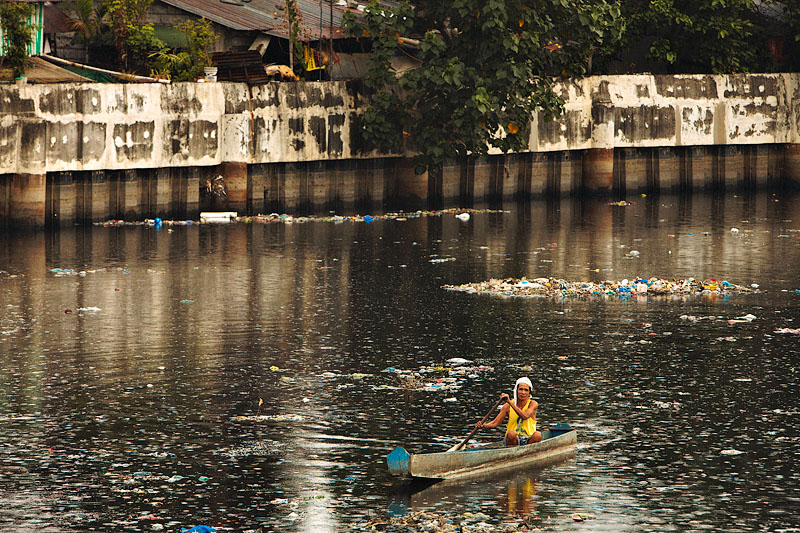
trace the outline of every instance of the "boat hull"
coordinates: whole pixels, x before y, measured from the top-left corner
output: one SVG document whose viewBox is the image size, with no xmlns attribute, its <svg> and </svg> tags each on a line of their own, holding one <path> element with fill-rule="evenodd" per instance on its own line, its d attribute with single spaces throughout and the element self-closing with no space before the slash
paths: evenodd
<svg viewBox="0 0 800 533">
<path fill-rule="evenodd" d="M 551 435 L 549 430 L 544 430 L 542 442 L 521 446 L 505 447 L 501 445 L 483 448 L 473 448 L 456 451 L 424 454 L 410 454 L 399 446 L 387 458 L 389 469 L 393 475 L 421 478 L 450 479 L 509 468 L 544 466 L 567 456 L 574 455 L 577 443 L 577 431 L 573 429 L 557 435 Z"/>
</svg>

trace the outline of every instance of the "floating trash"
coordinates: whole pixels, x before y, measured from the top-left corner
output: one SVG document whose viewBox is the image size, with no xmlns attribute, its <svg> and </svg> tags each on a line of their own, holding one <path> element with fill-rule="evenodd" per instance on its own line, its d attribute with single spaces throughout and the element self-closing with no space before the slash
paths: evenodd
<svg viewBox="0 0 800 533">
<path fill-rule="evenodd" d="M 751 322 L 757 318 L 757 317 L 751 314 L 748 314 L 743 316 L 728 320 L 728 324 L 733 325 L 733 324 L 742 323 L 747 323 Z"/>
<path fill-rule="evenodd" d="M 286 453 L 287 447 L 286 443 L 281 443 L 274 441 L 267 440 L 263 441 L 257 441 L 246 443 L 218 452 L 230 458 L 247 457 L 259 457 L 277 460 L 283 458 Z"/>
<path fill-rule="evenodd" d="M 460 515 L 450 515 L 434 512 L 413 512 L 399 516 L 372 519 L 367 522 L 352 524 L 351 529 L 355 531 L 429 532 L 466 532 L 483 533 L 503 531 L 518 531 L 517 528 L 507 529 L 496 524 L 488 523 L 492 518 L 483 513 L 473 513 L 467 512 Z M 525 530 L 531 529 L 527 526 Z"/>
<path fill-rule="evenodd" d="M 214 533 L 218 530 L 212 527 L 204 525 L 197 525 L 190 528 L 181 528 L 181 533 Z"/>
<path fill-rule="evenodd" d="M 280 414 L 278 415 L 253 415 L 249 416 L 245 415 L 233 416 L 230 420 L 241 421 L 288 421 L 297 422 L 305 420 L 302 415 L 292 414 Z"/>
<path fill-rule="evenodd" d="M 693 323 L 703 320 L 711 320 L 719 318 L 723 318 L 724 317 L 710 316 L 702 316 L 684 315 L 680 315 L 679 319 L 689 321 Z"/>
<path fill-rule="evenodd" d="M 780 329 L 775 330 L 774 333 L 781 334 L 800 334 L 800 329 L 782 328 L 778 328 Z"/>
<path fill-rule="evenodd" d="M 665 296 L 704 296 L 722 294 L 758 292 L 757 289 L 733 284 L 727 281 L 719 281 L 713 278 L 701 281 L 691 278 L 679 280 L 668 280 L 658 278 L 594 282 L 570 282 L 565 280 L 552 278 L 520 279 L 506 278 L 508 279 L 491 279 L 487 281 L 457 285 L 442 285 L 445 290 L 473 293 L 482 293 L 516 297 L 614 297 L 619 298 Z"/>
<path fill-rule="evenodd" d="M 218 222 L 222 219 L 226 222 L 261 223 L 287 223 L 331 222 L 335 223 L 350 222 L 359 222 L 370 223 L 381 220 L 406 221 L 410 219 L 423 217 L 452 215 L 463 221 L 468 220 L 471 215 L 483 213 L 505 213 L 509 211 L 499 210 L 463 208 L 448 208 L 448 209 L 424 211 L 420 210 L 412 212 L 391 212 L 381 215 L 371 215 L 295 216 L 287 214 L 272 213 L 267 215 L 261 214 L 254 216 L 235 216 L 235 213 L 221 213 L 222 217 L 214 218 L 203 217 L 209 221 Z M 206 220 L 197 221 L 189 220 L 159 220 L 157 224 L 154 218 L 140 221 L 110 220 L 94 223 L 95 226 L 111 227 L 132 226 L 146 226 L 158 228 L 163 225 L 168 226 L 187 226 L 195 224 L 205 224 Z M 212 212 L 207 215 L 216 215 Z"/>
<path fill-rule="evenodd" d="M 733 449 L 725 449 L 720 452 L 721 455 L 729 455 L 733 456 L 743 454 L 744 452 L 739 450 Z"/>
</svg>

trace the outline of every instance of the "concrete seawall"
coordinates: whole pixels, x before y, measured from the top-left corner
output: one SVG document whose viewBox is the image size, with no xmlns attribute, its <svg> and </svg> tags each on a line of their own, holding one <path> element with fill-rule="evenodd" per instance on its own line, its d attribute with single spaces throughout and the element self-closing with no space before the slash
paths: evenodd
<svg viewBox="0 0 800 533">
<path fill-rule="evenodd" d="M 252 87 L 235 83 L 0 85 L 0 223 L 7 225 L 67 224 L 118 218 L 133 220 L 149 217 L 196 218 L 200 208 L 229 209 L 243 213 L 344 210 L 414 209 L 426 206 L 466 206 L 486 201 L 499 202 L 542 196 L 562 196 L 581 192 L 614 194 L 720 188 L 768 188 L 800 183 L 800 98 L 800 74 L 755 74 L 722 76 L 597 76 L 559 86 L 567 103 L 564 117 L 549 123 L 534 115 L 527 152 L 448 162 L 440 172 L 415 175 L 408 153 L 382 154 L 365 150 L 359 119 L 367 100 L 359 82 L 274 83 Z M 221 201 L 204 197 L 205 184 L 220 175 L 226 184 L 227 198 Z"/>
</svg>

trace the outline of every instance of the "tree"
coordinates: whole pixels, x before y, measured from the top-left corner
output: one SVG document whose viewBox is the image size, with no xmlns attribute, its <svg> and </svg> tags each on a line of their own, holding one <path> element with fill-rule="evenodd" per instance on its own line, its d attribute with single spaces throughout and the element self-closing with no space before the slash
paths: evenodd
<svg viewBox="0 0 800 533">
<path fill-rule="evenodd" d="M 605 0 L 457 0 L 452 2 L 421 0 L 413 8 L 406 2 L 393 9 L 381 7 L 374 1 L 367 6 L 361 21 L 350 15 L 345 20 L 352 35 L 371 38 L 372 50 L 367 85 L 372 92 L 371 104 L 363 119 L 366 138 L 379 149 L 398 149 L 406 139 L 417 152 L 417 171 L 438 166 L 447 158 L 486 154 L 490 146 L 505 151 L 525 149 L 528 144 L 531 116 L 539 110 L 549 119 L 562 113 L 564 101 L 554 90 L 553 75 L 580 76 L 587 72 L 591 55 L 598 45 L 618 40 L 624 27 L 618 6 Z M 413 53 L 420 66 L 395 77 L 390 61 L 398 47 L 405 45 L 408 35 L 420 35 L 419 45 Z"/>
<path fill-rule="evenodd" d="M 66 13 L 70 24 L 73 30 L 79 35 L 84 47 L 84 59 L 87 64 L 89 61 L 89 45 L 96 40 L 103 31 L 102 22 L 105 11 L 103 4 L 95 6 L 93 0 L 77 0 L 75 1 L 66 3 L 64 9 Z"/>
<path fill-rule="evenodd" d="M 183 33 L 187 44 L 184 50 L 171 50 L 163 49 L 150 54 L 156 74 L 168 76 L 172 81 L 194 81 L 202 75 L 204 67 L 211 66 L 211 48 L 217 37 L 209 20 L 204 18 L 195 21 L 189 20 L 176 24 L 175 28 Z"/>
<path fill-rule="evenodd" d="M 27 49 L 33 42 L 32 27 L 28 22 L 33 13 L 33 6 L 27 3 L 3 1 L 0 4 L 0 26 L 2 26 L 5 37 L 5 49 L 4 62 L 9 64 L 13 72 L 13 76 L 17 78 L 25 74 L 27 66 L 27 60 L 28 56 Z"/>
<path fill-rule="evenodd" d="M 152 24 L 141 25 L 141 22 L 150 6 L 154 0 L 106 0 L 106 15 L 113 38 L 114 45 L 118 52 L 121 63 L 126 71 L 134 67 L 142 67 L 147 58 L 155 51 L 164 47 L 164 43 L 155 38 Z"/>
<path fill-rule="evenodd" d="M 288 29 L 289 37 L 289 66 L 294 72 L 295 68 L 295 59 L 297 59 L 298 67 L 302 66 L 303 49 L 300 35 L 300 31 L 302 23 L 302 15 L 297 5 L 296 0 L 286 0 L 286 7 L 284 11 L 284 15 Z"/>
<path fill-rule="evenodd" d="M 778 67 L 790 72 L 797 72 L 800 68 L 800 2 L 793 0 L 782 1 L 774 0 L 762 0 L 759 9 L 764 12 L 769 27 L 772 44 L 780 48 L 773 51 L 784 59 L 783 63 Z"/>
<path fill-rule="evenodd" d="M 765 22 L 763 17 L 756 8 L 755 0 L 626 0 L 622 4 L 622 12 L 627 21 L 627 30 L 621 45 L 621 50 L 633 50 L 644 47 L 647 51 L 647 59 L 654 62 L 655 70 L 666 72 L 712 73 L 729 73 L 767 69 L 768 59 L 763 30 Z"/>
</svg>

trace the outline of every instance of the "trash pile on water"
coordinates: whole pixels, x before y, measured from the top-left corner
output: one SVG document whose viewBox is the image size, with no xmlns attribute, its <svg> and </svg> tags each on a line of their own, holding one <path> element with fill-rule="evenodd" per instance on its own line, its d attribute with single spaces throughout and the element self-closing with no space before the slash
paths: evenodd
<svg viewBox="0 0 800 533">
<path fill-rule="evenodd" d="M 232 218 L 230 222 L 257 223 L 295 223 L 328 222 L 338 223 L 349 222 L 361 222 L 368 223 L 383 220 L 405 221 L 416 218 L 436 216 L 453 216 L 464 222 L 470 219 L 470 214 L 489 213 L 503 213 L 508 211 L 485 209 L 461 208 L 449 208 L 438 210 L 420 210 L 412 212 L 391 212 L 379 215 L 333 215 L 319 216 L 315 215 L 301 216 L 273 213 L 267 215 L 243 216 Z M 110 220 L 95 223 L 93 225 L 107 227 L 130 226 L 148 226 L 152 227 L 171 226 L 183 226 L 212 223 L 201 220 L 163 220 L 159 218 L 136 221 Z"/>
<path fill-rule="evenodd" d="M 255 415 L 249 416 L 243 415 L 239 415 L 231 417 L 231 420 L 238 421 L 276 421 L 299 422 L 306 420 L 302 415 L 294 414 L 279 414 L 277 415 Z"/>
<path fill-rule="evenodd" d="M 459 516 L 451 516 L 434 512 L 415 512 L 399 517 L 395 516 L 371 520 L 367 522 L 353 524 L 353 530 L 360 531 L 411 532 L 471 532 L 480 533 L 514 531 L 519 530 L 517 525 L 501 526 L 487 522 L 491 517 L 482 513 L 465 513 Z"/>
<path fill-rule="evenodd" d="M 219 453 L 232 459 L 243 457 L 259 457 L 277 460 L 282 458 L 286 455 L 287 444 L 269 440 L 259 440 L 241 444 L 221 451 Z"/>
<path fill-rule="evenodd" d="M 538 278 L 529 280 L 524 277 L 520 279 L 491 279 L 487 281 L 457 285 L 442 285 L 447 290 L 474 293 L 482 293 L 516 297 L 608 297 L 621 298 L 663 296 L 690 296 L 758 292 L 758 285 L 754 284 L 748 286 L 736 285 L 724 280 L 708 279 L 700 281 L 693 278 L 678 280 L 669 280 L 657 278 L 638 278 L 630 280 L 593 282 L 574 282 L 553 278 Z"/>
<path fill-rule="evenodd" d="M 446 361 L 447 366 L 444 364 L 424 366 L 416 370 L 399 369 L 392 367 L 386 368 L 382 372 L 392 374 L 395 379 L 395 383 L 391 385 L 384 384 L 373 387 L 374 390 L 385 389 L 391 389 L 436 392 L 452 392 L 460 389 L 467 377 L 473 379 L 481 377 L 482 373 L 494 371 L 493 367 L 485 365 L 474 365 L 472 361 L 462 358 L 451 358 Z M 435 378 L 429 374 L 436 374 Z"/>
<path fill-rule="evenodd" d="M 353 524 L 351 530 L 360 531 L 381 531 L 399 533 L 424 532 L 462 532 L 489 533 L 533 531 L 538 531 L 543 525 L 539 516 L 529 516 L 505 517 L 497 520 L 482 512 L 466 512 L 459 514 L 449 514 L 433 511 L 417 511 L 400 516 L 394 515 L 383 517 L 374 518 L 367 521 Z M 546 519 L 551 525 L 554 519 L 566 528 L 568 523 L 581 522 L 597 519 L 595 515 L 583 513 L 574 513 L 565 517 L 551 518 Z"/>
</svg>

